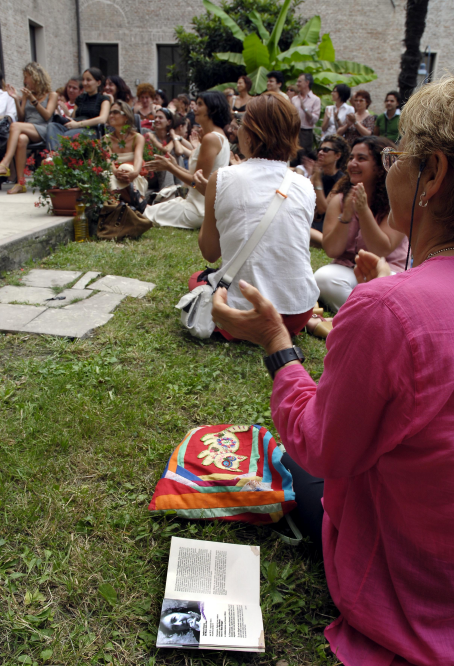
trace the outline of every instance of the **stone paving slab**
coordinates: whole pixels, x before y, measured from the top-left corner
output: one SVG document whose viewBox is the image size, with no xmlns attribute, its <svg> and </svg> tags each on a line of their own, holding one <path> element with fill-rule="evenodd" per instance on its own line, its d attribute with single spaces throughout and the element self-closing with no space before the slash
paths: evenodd
<svg viewBox="0 0 454 666">
<path fill-rule="evenodd" d="M 28 305 L 20 305 L 0 304 L 0 328 L 2 332 L 18 332 L 23 331 L 25 326 L 31 322 L 47 310 L 43 307 L 36 307 Z"/>
<path fill-rule="evenodd" d="M 93 295 L 93 291 L 81 289 L 71 289 L 65 290 L 57 295 L 66 299 L 62 300 L 48 300 L 57 296 L 51 288 L 6 285 L 5 287 L 0 288 L 0 303 L 20 303 L 32 305 L 40 305 L 48 307 L 63 307 L 69 305 L 76 300 L 85 299 Z"/>
<path fill-rule="evenodd" d="M 24 332 L 74 338 L 85 338 L 96 328 L 105 324 L 114 316 L 94 311 L 86 312 L 82 317 L 80 312 L 68 311 L 74 305 L 68 308 L 54 309 L 48 309 L 29 323 L 19 329 Z"/>
<path fill-rule="evenodd" d="M 154 289 L 156 285 L 152 283 L 142 281 L 135 279 L 117 276 L 107 275 L 89 286 L 88 288 L 90 289 L 121 294 L 138 298 L 141 298 Z"/>
<path fill-rule="evenodd" d="M 34 287 L 63 287 L 73 281 L 82 274 L 80 271 L 47 270 L 47 269 L 32 269 L 27 275 L 22 278 L 23 284 Z"/>
<path fill-rule="evenodd" d="M 90 281 L 96 278 L 100 275 L 100 272 L 90 271 L 86 273 L 85 273 L 82 278 L 79 279 L 77 283 L 73 285 L 72 289 L 84 289 L 88 285 Z"/>
<path fill-rule="evenodd" d="M 69 311 L 79 313 L 79 316 L 84 315 L 85 313 L 89 314 L 93 312 L 99 313 L 104 315 L 112 312 L 126 296 L 121 294 L 114 294 L 103 292 L 101 292 L 93 295 L 90 299 L 79 302 L 75 304 L 64 307 L 63 311 Z"/>
</svg>

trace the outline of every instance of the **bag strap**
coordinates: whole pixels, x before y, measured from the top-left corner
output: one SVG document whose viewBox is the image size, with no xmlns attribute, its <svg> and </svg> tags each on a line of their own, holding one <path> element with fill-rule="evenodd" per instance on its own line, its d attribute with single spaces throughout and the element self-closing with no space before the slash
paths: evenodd
<svg viewBox="0 0 454 666">
<path fill-rule="evenodd" d="M 222 275 L 214 291 L 220 287 L 229 288 L 236 275 L 255 248 L 270 225 L 284 201 L 287 197 L 287 193 L 293 181 L 293 171 L 288 169 L 279 189 L 277 189 L 275 195 L 262 219 L 235 259 L 230 266 Z"/>
</svg>

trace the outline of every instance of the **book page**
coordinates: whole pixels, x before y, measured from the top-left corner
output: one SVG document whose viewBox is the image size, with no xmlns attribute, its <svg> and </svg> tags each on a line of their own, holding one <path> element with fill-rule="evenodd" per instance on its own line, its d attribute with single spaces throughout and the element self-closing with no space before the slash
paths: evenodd
<svg viewBox="0 0 454 666">
<path fill-rule="evenodd" d="M 172 536 L 165 593 L 165 599 L 202 602 L 212 600 L 219 603 L 260 605 L 260 547 L 186 539 Z"/>
</svg>

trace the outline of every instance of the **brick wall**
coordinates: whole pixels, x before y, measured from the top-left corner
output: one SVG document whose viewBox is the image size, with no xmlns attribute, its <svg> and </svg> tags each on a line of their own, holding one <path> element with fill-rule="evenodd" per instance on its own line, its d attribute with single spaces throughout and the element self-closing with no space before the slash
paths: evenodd
<svg viewBox="0 0 454 666">
<path fill-rule="evenodd" d="M 31 59 L 29 31 L 29 19 L 43 27 L 43 42 L 41 50 L 38 42 L 38 52 L 41 56 L 39 60 L 51 76 L 54 89 L 62 85 L 78 71 L 75 5 L 74 0 L 0 0 L 0 20 L 6 80 L 17 87 L 23 86 L 22 69 Z"/>
</svg>

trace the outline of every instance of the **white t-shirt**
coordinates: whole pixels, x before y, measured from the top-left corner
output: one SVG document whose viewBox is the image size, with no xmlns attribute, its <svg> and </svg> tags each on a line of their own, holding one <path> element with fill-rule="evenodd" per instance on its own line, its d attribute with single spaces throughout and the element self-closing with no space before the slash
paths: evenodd
<svg viewBox="0 0 454 666">
<path fill-rule="evenodd" d="M 13 122 L 17 120 L 17 111 L 15 102 L 13 98 L 4 90 L 0 89 L 0 117 L 6 116 L 10 116 Z"/>
<path fill-rule="evenodd" d="M 313 276 L 310 260 L 310 230 L 315 208 L 315 194 L 311 181 L 296 173 L 286 199 L 260 241 L 235 277 L 228 291 L 228 305 L 241 310 L 251 310 L 252 306 L 242 295 L 237 284 L 241 278 L 259 289 L 262 294 L 272 302 L 280 314 L 300 314 L 312 308 L 317 300 L 319 291 Z M 241 164 L 219 169 L 217 175 L 215 207 L 216 225 L 219 232 L 222 260 L 222 271 L 229 266 L 263 217 L 276 191 L 281 185 L 287 170 L 287 164 L 281 161 L 253 158 Z M 209 275 L 209 282 L 214 287 L 220 279 L 220 271 Z"/>
<path fill-rule="evenodd" d="M 355 113 L 354 107 L 350 105 L 345 102 L 339 107 L 338 114 L 338 118 L 337 127 L 336 124 L 334 114 L 336 107 L 335 105 L 330 105 L 325 108 L 325 113 L 329 113 L 329 123 L 327 128 L 322 134 L 322 139 L 326 136 L 333 134 L 336 134 L 337 128 L 342 126 L 346 121 L 346 116 L 350 113 Z"/>
</svg>

